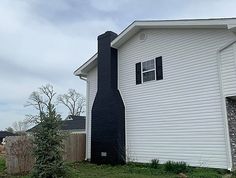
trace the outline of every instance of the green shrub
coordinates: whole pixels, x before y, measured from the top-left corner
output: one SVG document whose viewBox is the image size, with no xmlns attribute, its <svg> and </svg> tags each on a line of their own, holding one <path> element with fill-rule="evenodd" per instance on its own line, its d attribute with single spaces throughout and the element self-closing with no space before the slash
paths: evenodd
<svg viewBox="0 0 236 178">
<path fill-rule="evenodd" d="M 159 164 L 159 160 L 157 159 L 152 159 L 151 162 L 150 167 L 152 168 L 156 168 L 154 169 L 158 168 Z"/>
<path fill-rule="evenodd" d="M 54 97 L 56 93 L 51 85 L 47 85 L 40 88 L 38 92 L 33 92 L 30 97 L 29 100 L 30 105 L 37 106 L 38 111 L 38 115 L 32 117 L 38 125 L 33 133 L 34 139 L 33 138 L 34 147 L 33 151 L 35 159 L 36 160 L 32 172 L 32 178 L 60 178 L 65 177 L 66 172 L 64 163 L 63 158 L 63 140 L 64 136 L 61 130 L 61 116 L 56 112 Z"/>
<path fill-rule="evenodd" d="M 166 172 L 178 174 L 181 173 L 186 173 L 188 169 L 188 167 L 186 163 L 184 162 L 177 162 L 169 161 L 164 164 L 164 169 Z"/>
</svg>

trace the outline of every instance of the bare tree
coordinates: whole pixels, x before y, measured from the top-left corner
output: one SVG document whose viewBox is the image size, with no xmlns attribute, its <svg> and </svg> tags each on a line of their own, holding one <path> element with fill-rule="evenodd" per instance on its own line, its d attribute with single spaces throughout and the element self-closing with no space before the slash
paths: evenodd
<svg viewBox="0 0 236 178">
<path fill-rule="evenodd" d="M 24 134 L 26 130 L 30 127 L 30 123 L 26 120 L 22 121 L 18 121 L 14 122 L 12 126 L 15 133 L 22 134 Z"/>
<path fill-rule="evenodd" d="M 14 129 L 11 127 L 8 127 L 5 129 L 7 132 L 14 133 Z"/>
<path fill-rule="evenodd" d="M 85 97 L 79 93 L 75 90 L 73 89 L 69 89 L 67 93 L 62 95 L 59 95 L 58 98 L 58 103 L 62 104 L 68 108 L 70 116 L 71 115 L 75 115 L 79 116 L 80 115 L 84 112 L 85 102 Z"/>
<path fill-rule="evenodd" d="M 34 115 L 26 115 L 27 117 L 27 121 L 31 123 L 40 123 L 41 121 L 41 117 L 42 113 L 44 113 L 52 102 L 56 93 L 54 90 L 52 85 L 48 84 L 47 85 L 40 87 L 38 91 L 36 91 L 32 92 L 25 106 L 28 107 L 28 106 L 32 106 L 37 110 L 39 111 L 38 114 Z"/>
</svg>

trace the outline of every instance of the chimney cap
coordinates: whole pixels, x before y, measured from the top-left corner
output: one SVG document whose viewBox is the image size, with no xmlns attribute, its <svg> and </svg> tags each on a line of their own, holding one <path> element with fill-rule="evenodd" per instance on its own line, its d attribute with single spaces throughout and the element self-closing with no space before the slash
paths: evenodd
<svg viewBox="0 0 236 178">
<path fill-rule="evenodd" d="M 106 37 L 109 36 L 112 38 L 111 41 L 115 39 L 118 35 L 114 32 L 110 31 L 106 31 L 106 32 L 98 36 L 98 40 Z"/>
</svg>

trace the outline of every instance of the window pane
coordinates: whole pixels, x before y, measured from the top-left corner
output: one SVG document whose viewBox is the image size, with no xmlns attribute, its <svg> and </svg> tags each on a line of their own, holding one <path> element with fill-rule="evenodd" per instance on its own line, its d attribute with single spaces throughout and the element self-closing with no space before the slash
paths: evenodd
<svg viewBox="0 0 236 178">
<path fill-rule="evenodd" d="M 151 71 L 143 73 L 143 82 L 152 81 L 150 80 L 155 80 L 155 71 Z"/>
<path fill-rule="evenodd" d="M 148 60 L 150 61 L 146 61 L 142 63 L 143 67 L 143 71 L 147 71 L 153 69 L 154 69 L 154 60 Z"/>
</svg>

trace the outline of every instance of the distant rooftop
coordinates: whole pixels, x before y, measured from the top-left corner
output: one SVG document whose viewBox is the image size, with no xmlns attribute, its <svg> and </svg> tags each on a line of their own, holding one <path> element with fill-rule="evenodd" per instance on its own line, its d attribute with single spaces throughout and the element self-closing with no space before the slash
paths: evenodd
<svg viewBox="0 0 236 178">
<path fill-rule="evenodd" d="M 84 129 L 85 131 L 85 118 L 87 117 L 83 116 L 74 116 L 70 115 L 70 117 L 69 115 L 65 121 L 64 119 L 62 126 L 62 130 L 73 130 L 77 129 L 82 130 Z"/>
<path fill-rule="evenodd" d="M 83 116 L 74 116 L 70 115 L 66 118 L 67 119 L 62 121 L 62 126 L 61 130 L 66 131 L 80 130 L 84 130 L 85 132 L 85 118 L 87 117 Z M 39 126 L 37 125 L 33 127 L 30 129 L 26 131 L 28 132 L 34 132 L 34 130 Z"/>
<path fill-rule="evenodd" d="M 15 136 L 16 134 L 6 131 L 0 131 L 0 138 L 4 138 L 8 136 Z"/>
</svg>

